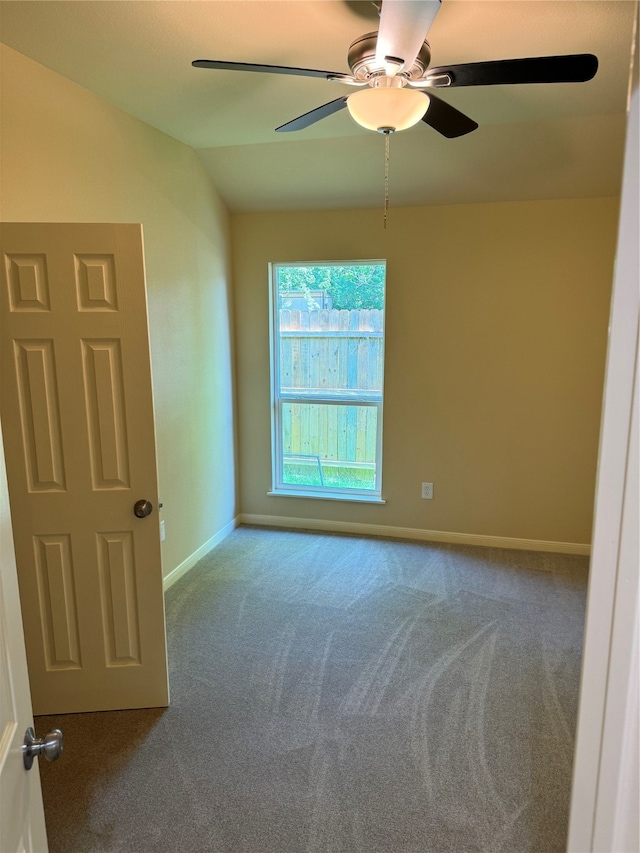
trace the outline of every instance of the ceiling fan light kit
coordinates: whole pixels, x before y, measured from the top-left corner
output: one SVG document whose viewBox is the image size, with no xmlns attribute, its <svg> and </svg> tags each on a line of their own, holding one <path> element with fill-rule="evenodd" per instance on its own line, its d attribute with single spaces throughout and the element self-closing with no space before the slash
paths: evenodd
<svg viewBox="0 0 640 853">
<path fill-rule="evenodd" d="M 347 106 L 349 113 L 358 124 L 367 129 L 387 133 L 404 130 L 418 123 L 424 116 L 429 106 L 429 98 L 424 92 L 398 87 L 387 87 L 383 88 L 369 88 L 358 91 L 348 97 Z"/>
</svg>

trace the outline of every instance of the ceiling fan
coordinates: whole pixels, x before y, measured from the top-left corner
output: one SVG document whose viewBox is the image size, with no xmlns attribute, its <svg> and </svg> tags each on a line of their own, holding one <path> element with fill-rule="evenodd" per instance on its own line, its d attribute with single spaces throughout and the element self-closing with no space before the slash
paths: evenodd
<svg viewBox="0 0 640 853">
<path fill-rule="evenodd" d="M 431 53 L 426 36 L 440 8 L 441 0 L 384 0 L 381 6 L 379 31 L 362 35 L 351 44 L 347 55 L 351 74 L 304 68 L 202 59 L 193 61 L 192 65 L 199 68 L 258 72 L 320 78 L 358 88 L 357 92 L 336 98 L 276 128 L 277 133 L 300 130 L 347 107 L 356 122 L 366 128 L 387 134 L 411 127 L 421 120 L 446 138 L 462 137 L 479 127 L 475 121 L 434 94 L 433 90 L 468 86 L 568 82 L 584 82 L 594 78 L 598 68 L 598 59 L 590 53 L 477 62 L 429 68 Z"/>
</svg>

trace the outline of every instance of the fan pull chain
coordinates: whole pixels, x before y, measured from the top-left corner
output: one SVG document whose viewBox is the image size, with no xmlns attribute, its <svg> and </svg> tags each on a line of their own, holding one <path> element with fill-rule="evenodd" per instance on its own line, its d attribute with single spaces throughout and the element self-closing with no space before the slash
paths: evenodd
<svg viewBox="0 0 640 853">
<path fill-rule="evenodd" d="M 386 231 L 387 225 L 388 201 L 389 199 L 389 172 L 390 132 L 385 132 L 385 154 L 384 177 L 384 228 Z"/>
</svg>

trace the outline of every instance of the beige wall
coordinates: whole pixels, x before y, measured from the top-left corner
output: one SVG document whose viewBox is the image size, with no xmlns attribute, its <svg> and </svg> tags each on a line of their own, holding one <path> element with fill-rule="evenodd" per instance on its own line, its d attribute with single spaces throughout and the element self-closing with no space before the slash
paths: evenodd
<svg viewBox="0 0 640 853">
<path fill-rule="evenodd" d="M 590 542 L 608 313 L 613 269 L 618 200 L 598 199 L 390 209 L 388 231 L 382 229 L 382 210 L 234 215 L 232 220 L 239 419 L 240 498 L 243 513 L 574 543 Z M 387 313 L 383 488 L 384 506 L 267 496 L 270 480 L 268 262 L 360 259 L 387 258 Z M 434 501 L 420 499 L 420 482 L 434 481 Z"/>
<path fill-rule="evenodd" d="M 192 149 L 149 127 L 58 75 L 6 47 L 2 49 L 2 109 L 0 219 L 18 221 L 142 222 L 144 230 L 160 488 L 167 534 L 163 550 L 164 573 L 171 571 L 229 523 L 235 515 L 234 430 L 232 401 L 231 312 L 228 267 L 228 215 Z"/>
<path fill-rule="evenodd" d="M 232 219 L 240 436 L 240 504 L 235 505 L 230 293 L 227 260 L 228 216 L 193 151 L 6 47 L 2 51 L 2 155 L 1 218 L 22 221 L 136 221 L 144 224 L 160 484 L 167 530 L 163 565 L 167 574 L 226 525 L 239 507 L 243 513 L 374 524 L 462 533 L 584 543 L 590 536 L 606 333 L 618 205 L 615 199 L 496 204 L 390 210 L 389 229 L 383 232 L 381 210 L 236 215 Z M 270 464 L 267 261 L 354 259 L 388 259 L 387 359 L 383 490 L 385 506 L 268 497 Z M 420 481 L 435 482 L 435 500 L 420 499 Z"/>
</svg>

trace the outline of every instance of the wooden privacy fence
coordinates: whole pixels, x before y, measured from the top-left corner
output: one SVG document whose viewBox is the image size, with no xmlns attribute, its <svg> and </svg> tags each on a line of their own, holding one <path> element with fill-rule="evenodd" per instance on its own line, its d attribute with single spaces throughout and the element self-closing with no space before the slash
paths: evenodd
<svg viewBox="0 0 640 853">
<path fill-rule="evenodd" d="M 285 309 L 280 311 L 280 387 L 283 394 L 299 398 L 282 404 L 283 450 L 286 456 L 315 457 L 335 463 L 343 462 L 350 467 L 371 466 L 376 458 L 377 429 L 379 406 L 358 405 L 363 402 L 380 403 L 382 398 L 383 364 L 383 311 L 375 309 L 345 310 L 330 309 L 307 311 Z M 327 399 L 341 404 L 333 406 Z"/>
</svg>

